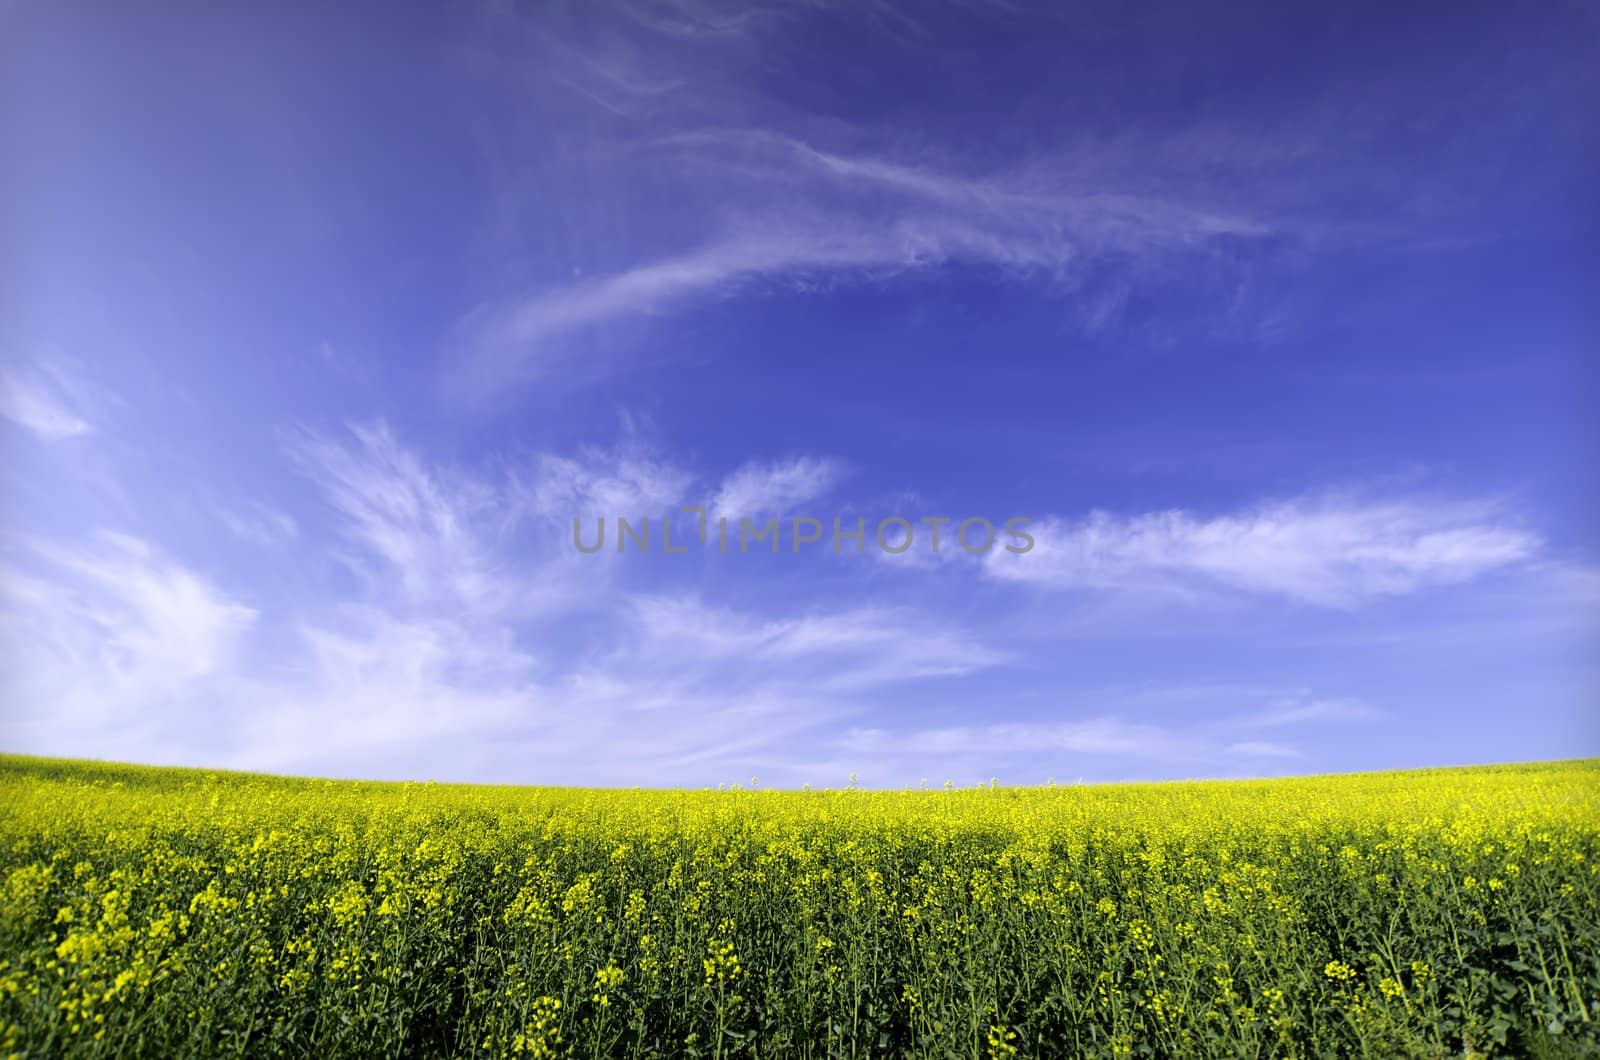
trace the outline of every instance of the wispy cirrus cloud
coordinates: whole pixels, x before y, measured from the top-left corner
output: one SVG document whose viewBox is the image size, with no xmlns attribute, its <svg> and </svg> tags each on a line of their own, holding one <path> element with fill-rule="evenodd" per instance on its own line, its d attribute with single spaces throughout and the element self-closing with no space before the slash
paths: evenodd
<svg viewBox="0 0 1600 1060">
<path fill-rule="evenodd" d="M 94 429 L 80 410 L 79 390 L 59 366 L 44 363 L 29 365 L 17 364 L 0 365 L 0 416 L 48 440 L 57 440 L 90 433 Z"/>
<path fill-rule="evenodd" d="M 628 566 L 576 554 L 568 538 L 573 512 L 649 513 L 683 501 L 697 477 L 636 438 L 567 455 L 532 453 L 492 479 L 424 460 L 384 427 L 367 425 L 340 439 L 296 440 L 295 458 L 330 497 L 338 534 L 357 550 L 354 562 L 408 588 L 397 600 L 376 589 L 365 603 L 303 622 L 305 692 L 291 716 L 271 709 L 252 743 L 290 756 L 313 710 L 333 717 L 330 731 L 350 734 L 348 755 L 361 751 L 359 735 L 388 701 L 396 704 L 376 769 L 423 760 L 437 741 L 516 748 L 523 768 L 538 768 L 542 777 L 593 775 L 594 766 L 696 772 L 727 756 L 746 754 L 862 709 L 864 695 L 931 676 L 956 676 L 999 665 L 1007 658 L 957 625 L 893 608 L 819 608 L 784 616 L 707 603 L 695 595 L 641 592 L 630 586 Z M 722 483 L 757 509 L 811 494 L 831 480 L 833 466 L 811 457 L 745 467 Z M 415 563 L 446 587 L 494 582 L 498 593 L 453 592 L 463 608 L 441 609 L 407 581 L 400 563 Z M 519 606 L 512 592 L 544 595 L 545 607 Z M 577 617 L 596 640 L 588 641 L 566 625 Z M 550 653 L 529 652 L 525 644 L 562 644 Z M 484 767 L 504 776 L 507 760 Z"/>
<path fill-rule="evenodd" d="M 826 495 L 842 479 L 843 472 L 837 462 L 817 457 L 802 456 L 768 463 L 750 462 L 742 465 L 723 479 L 712 501 L 709 514 L 714 518 L 732 518 L 793 514 L 794 507 Z"/>
<path fill-rule="evenodd" d="M 1300 121 L 1272 126 L 1218 118 L 1131 131 L 1084 121 L 1012 144 L 943 142 L 917 132 L 923 122 L 851 122 L 809 112 L 770 91 L 764 59 L 782 59 L 788 50 L 774 28 L 814 17 L 849 18 L 889 56 L 917 37 L 921 8 L 877 2 L 824 13 L 812 3 L 730 11 L 607 5 L 569 18 L 506 15 L 489 64 L 526 91 L 546 92 L 553 123 L 529 132 L 542 152 L 555 137 L 590 180 L 602 180 L 612 204 L 602 216 L 569 206 L 549 217 L 547 194 L 533 204 L 521 188 L 508 191 L 508 242 L 524 243 L 518 223 L 552 228 L 571 237 L 566 247 L 525 262 L 537 282 L 487 293 L 455 328 L 447 375 L 457 393 L 480 399 L 527 381 L 566 387 L 597 382 L 634 356 L 662 356 L 639 324 L 762 293 L 878 283 L 963 265 L 1069 297 L 1061 299 L 1063 318 L 1091 331 L 1115 324 L 1140 293 L 1199 292 L 1218 306 L 1214 326 L 1260 337 L 1286 328 L 1283 308 L 1261 304 L 1255 276 L 1263 263 L 1293 266 L 1307 248 L 1394 240 L 1425 202 L 1438 207 L 1439 189 L 1374 167 L 1361 148 L 1364 133 L 1345 106 L 1312 99 Z M 1010 20 L 1021 10 L 1005 5 L 963 5 L 966 17 Z M 1339 208 L 1329 207 L 1329 172 L 1341 173 Z M 514 133 L 498 146 L 514 159 L 527 145 Z"/>
<path fill-rule="evenodd" d="M 1470 581 L 1535 557 L 1542 540 L 1486 504 L 1371 500 L 1331 495 L 1264 504 L 1235 514 L 1204 516 L 1179 509 L 1125 517 L 1099 511 L 1081 519 L 1049 518 L 1031 528 L 1038 544 L 1032 552 L 1019 556 L 1001 552 L 988 555 L 984 568 L 995 578 L 1053 589 L 1148 590 L 1189 596 L 1226 591 L 1272 596 L 1320 606 L 1349 607 L 1374 599 Z"/>
<path fill-rule="evenodd" d="M 8 663 L 0 688 L 8 731 L 26 740 L 36 729 L 61 729 L 89 738 L 97 753 L 111 753 L 129 730 L 157 726 L 173 707 L 233 668 L 244 637 L 254 628 L 260 613 L 196 571 L 162 554 L 144 540 L 105 531 L 76 546 L 25 542 L 0 573 L 0 641 Z"/>
<path fill-rule="evenodd" d="M 679 502 L 694 476 L 641 444 L 627 440 L 614 447 L 588 446 L 572 454 L 534 453 L 492 469 L 459 467 L 427 458 L 383 423 L 351 424 L 333 434 L 302 432 L 289 436 L 285 447 L 296 465 L 318 488 L 332 516 L 329 528 L 339 543 L 332 551 L 366 583 L 368 600 L 410 617 L 444 616 L 491 628 L 496 623 L 606 608 L 618 570 L 602 556 L 581 555 L 571 545 L 574 518 L 647 516 Z"/>
<path fill-rule="evenodd" d="M 352 596 L 301 600 L 265 620 L 252 602 L 130 538 L 107 534 L 85 549 L 35 548 L 5 576 L 8 655 L 27 660 L 7 684 L 8 701 L 76 705 L 55 713 L 17 712 L 21 745 L 49 749 L 28 733 L 138 719 L 143 705 L 165 698 L 139 746 L 122 726 L 106 729 L 148 758 L 182 757 L 188 745 L 172 726 L 208 702 L 234 705 L 204 736 L 209 748 L 249 767 L 425 776 L 443 746 L 473 775 L 518 779 L 595 779 L 603 774 L 576 764 L 587 755 L 622 781 L 630 768 L 661 777 L 702 777 L 725 761 L 781 761 L 786 739 L 883 764 L 894 777 L 925 768 L 989 772 L 999 760 L 1060 761 L 1065 772 L 1116 761 L 1135 771 L 1163 761 L 1209 771 L 1294 758 L 1300 729 L 1360 722 L 1376 714 L 1359 701 L 1294 691 L 1206 690 L 1221 706 L 1203 718 L 1174 719 L 1158 697 L 1109 698 L 1047 716 L 894 728 L 860 724 L 883 698 L 930 679 L 974 678 L 1013 664 L 1020 656 L 952 615 L 884 601 L 818 602 L 752 610 L 682 590 L 639 586 L 646 568 L 573 553 L 566 535 L 574 508 L 663 509 L 705 480 L 636 439 L 566 454 L 538 453 L 470 470 L 426 457 L 381 423 L 325 434 L 298 432 L 285 442 L 289 455 L 326 501 L 326 526 L 309 517 L 296 521 L 297 540 L 332 541 L 361 577 Z M 1068 523 L 1064 539 L 1037 533 L 1047 562 L 1033 577 L 1043 586 L 1245 593 L 1338 607 L 1478 576 L 1538 554 L 1539 542 L 1487 505 L 1367 501 L 1331 495 L 1212 517 L 1183 513 Z M 775 511 L 833 488 L 837 466 L 816 456 L 744 465 L 719 482 L 713 509 Z M 256 635 L 277 645 L 271 666 L 237 670 L 230 664 Z M 968 572 L 995 576 L 992 556 Z"/>
<path fill-rule="evenodd" d="M 762 12 L 644 14 L 630 6 L 568 19 L 506 17 L 504 38 L 493 50 L 503 75 L 549 95 L 556 127 L 537 131 L 540 147 L 561 136 L 582 168 L 604 163 L 601 178 L 620 207 L 599 217 L 574 208 L 550 218 L 513 188 L 507 214 L 571 235 L 571 247 L 528 258 L 528 272 L 542 280 L 489 294 L 459 320 L 449 343 L 448 386 L 479 401 L 522 382 L 567 387 L 598 381 L 638 352 L 639 323 L 758 293 L 881 282 L 961 264 L 1080 297 L 1063 300 L 1063 315 L 1093 329 L 1118 316 L 1128 289 L 1214 276 L 1234 296 L 1242 254 L 1277 254 L 1286 246 L 1353 233 L 1353 224 L 1324 225 L 1314 209 L 1264 193 L 1264 173 L 1312 166 L 1300 148 L 1237 129 L 1175 130 L 1164 136 L 1107 135 L 1073 129 L 1009 152 L 940 146 L 879 127 L 819 119 L 766 92 L 759 64 L 723 45 L 761 50 L 778 44 L 763 28 L 816 14 L 813 4 Z M 848 11 L 870 33 L 915 24 L 914 13 L 897 5 L 853 6 Z M 670 215 L 629 205 L 659 202 L 665 192 L 674 202 Z M 596 124 L 585 116 L 593 103 L 617 119 Z M 513 158 L 524 145 L 515 133 L 500 147 Z"/>
<path fill-rule="evenodd" d="M 884 690 L 928 678 L 961 676 L 1002 665 L 1008 657 L 959 624 L 891 606 L 818 606 L 751 610 L 681 592 L 642 591 L 632 583 L 652 572 L 616 557 L 578 555 L 569 545 L 573 510 L 653 508 L 680 501 L 697 477 L 636 439 L 568 454 L 533 453 L 488 470 L 429 459 L 381 422 L 287 436 L 286 454 L 327 503 L 292 522 L 295 542 L 329 548 L 360 576 L 334 593 L 270 593 L 271 613 L 134 538 L 106 532 L 82 548 L 30 545 L 0 578 L 5 655 L 21 661 L 4 681 L 8 746 L 51 753 L 65 748 L 163 761 L 211 761 L 252 768 L 393 776 L 435 776 L 446 753 L 449 775 L 552 781 L 702 778 L 726 759 L 778 751 L 784 741 L 861 712 Z M 780 500 L 824 472 L 802 459 L 743 479 L 746 496 Z M 236 519 L 241 540 L 257 545 L 260 526 Z M 210 711 L 209 725 L 186 724 Z"/>
<path fill-rule="evenodd" d="M 535 517 L 553 519 L 564 524 L 577 517 L 624 518 L 648 517 L 683 504 L 696 477 L 692 472 L 636 443 L 625 443 L 615 448 L 587 447 L 575 455 L 539 454 L 528 468 L 513 470 L 511 489 L 518 510 Z"/>
<path fill-rule="evenodd" d="M 782 136 L 749 133 L 744 146 L 724 135 L 667 140 L 655 146 L 689 173 L 728 188 L 728 201 L 709 222 L 716 235 L 694 247 L 654 257 L 606 274 L 486 304 L 463 321 L 458 330 L 457 384 L 471 390 L 561 376 L 591 378 L 604 370 L 590 345 L 572 341 L 578 334 L 609 322 L 683 312 L 699 302 L 722 299 L 773 285 L 798 289 L 817 283 L 873 281 L 958 263 L 993 268 L 1070 288 L 1085 269 L 1205 255 L 1212 240 L 1274 240 L 1283 235 L 1272 223 L 1235 210 L 1188 203 L 1168 195 L 1128 193 L 1115 179 L 1044 173 L 971 178 L 923 166 L 827 152 Z"/>
<path fill-rule="evenodd" d="M 243 679 L 232 690 L 237 713 L 226 751 L 236 767 L 430 777 L 426 748 L 459 753 L 463 746 L 530 724 L 548 707 L 537 682 L 538 662 L 513 641 L 505 626 L 447 614 L 413 614 L 374 604 L 351 604 L 319 611 L 298 620 L 291 656 L 272 679 Z"/>
<path fill-rule="evenodd" d="M 397 585 L 413 603 L 493 611 L 504 604 L 505 582 L 496 576 L 493 537 L 504 531 L 502 506 L 494 488 L 472 476 L 432 467 L 399 441 L 385 424 L 350 425 L 348 442 L 305 431 L 290 438 L 287 450 L 300 467 L 315 483 L 338 516 L 337 531 L 353 548 L 343 552 L 351 566 L 378 585 Z"/>
<path fill-rule="evenodd" d="M 761 676 L 785 669 L 807 687 L 838 691 L 864 689 L 935 676 L 960 676 L 1001 664 L 1009 657 L 961 626 L 892 607 L 863 607 L 822 611 L 790 617 L 762 619 L 727 608 L 709 606 L 694 597 L 634 596 L 628 603 L 641 654 L 657 654 L 666 666 L 676 659 L 690 659 L 697 668 L 715 663 L 719 675 L 744 671 Z"/>
</svg>

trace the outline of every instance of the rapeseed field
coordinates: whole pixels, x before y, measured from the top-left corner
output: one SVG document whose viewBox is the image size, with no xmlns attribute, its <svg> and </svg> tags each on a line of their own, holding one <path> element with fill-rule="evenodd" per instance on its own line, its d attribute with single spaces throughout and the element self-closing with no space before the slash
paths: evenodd
<svg viewBox="0 0 1600 1060">
<path fill-rule="evenodd" d="M 0 1055 L 137 1057 L 304 1056 L 1224 1057 L 1587 1056 L 1600 1049 L 1600 761 L 1260 781 L 918 791 L 628 791 L 335 782 L 0 756 Z"/>
</svg>

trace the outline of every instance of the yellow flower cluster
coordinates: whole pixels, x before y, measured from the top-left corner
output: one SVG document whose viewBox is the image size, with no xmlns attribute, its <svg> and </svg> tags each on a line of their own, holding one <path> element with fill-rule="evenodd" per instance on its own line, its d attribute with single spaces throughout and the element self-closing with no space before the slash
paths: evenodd
<svg viewBox="0 0 1600 1060">
<path fill-rule="evenodd" d="M 614 791 L 336 782 L 0 757 L 0 1056 L 744 1056 L 1286 1056 L 1589 1055 L 1600 1047 L 1600 762 L 1579 762 L 1253 782 L 896 791 Z"/>
</svg>

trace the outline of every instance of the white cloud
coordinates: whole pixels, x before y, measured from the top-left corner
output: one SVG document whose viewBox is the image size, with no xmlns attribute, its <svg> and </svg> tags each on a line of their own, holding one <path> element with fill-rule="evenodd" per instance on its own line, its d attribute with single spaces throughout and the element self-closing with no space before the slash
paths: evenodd
<svg viewBox="0 0 1600 1060">
<path fill-rule="evenodd" d="M 715 188 L 701 231 L 712 233 L 694 246 L 635 248 L 617 266 L 574 282 L 545 285 L 519 296 L 486 303 L 461 322 L 457 384 L 480 396 L 513 381 L 587 379 L 608 369 L 599 361 L 619 355 L 616 344 L 588 345 L 579 336 L 597 325 L 685 311 L 693 305 L 772 287 L 803 289 L 839 282 L 858 283 L 954 264 L 974 265 L 1045 281 L 1064 290 L 1078 289 L 1090 273 L 1109 265 L 1153 283 L 1161 266 L 1194 259 L 1241 240 L 1272 241 L 1284 236 L 1283 222 L 1262 216 L 1260 201 L 1245 206 L 1236 188 L 1191 161 L 1183 166 L 1207 175 L 1157 183 L 1146 172 L 1152 152 L 1095 145 L 1000 171 L 974 173 L 945 158 L 892 158 L 820 148 L 797 137 L 763 129 L 723 129 L 670 134 L 628 148 L 628 155 L 697 189 Z M 1079 299 L 1085 324 L 1105 323 L 1121 299 Z"/>
<path fill-rule="evenodd" d="M 63 610 L 100 626 L 105 634 L 98 659 L 114 674 L 141 688 L 148 680 L 180 682 L 214 672 L 226 666 L 240 634 L 257 618 L 255 610 L 233 601 L 194 571 L 157 557 L 145 542 L 124 535 L 102 534 L 99 550 L 74 552 L 39 545 L 38 552 L 76 582 L 76 591 L 58 599 Z"/>
<path fill-rule="evenodd" d="M 799 457 L 770 463 L 749 462 L 735 470 L 724 479 L 712 501 L 709 514 L 711 518 L 755 518 L 768 515 L 798 515 L 794 507 L 825 495 L 832 489 L 841 476 L 840 468 L 832 461 L 814 457 Z"/>
<path fill-rule="evenodd" d="M 563 658 L 539 659 L 525 652 L 511 626 L 399 616 L 371 607 L 345 609 L 301 628 L 299 661 L 277 682 L 255 684 L 236 693 L 241 717 L 230 763 L 252 768 L 399 776 L 458 775 L 537 782 L 629 783 L 703 779 L 721 763 L 781 754 L 786 742 L 815 733 L 863 710 L 862 696 L 897 683 L 995 665 L 1001 658 L 947 627 L 876 613 L 813 614 L 791 619 L 771 619 L 686 599 L 629 597 L 601 652 L 568 666 Z"/>
<path fill-rule="evenodd" d="M 22 730 L 39 726 L 80 729 L 104 750 L 114 750 L 120 727 L 147 724 L 208 681 L 232 670 L 242 638 L 256 623 L 257 611 L 235 600 L 198 573 L 161 556 L 140 539 L 104 533 L 91 545 L 76 549 L 36 544 L 22 554 L 33 561 L 30 571 L 11 565 L 0 571 L 0 620 L 7 666 L 3 689 L 7 721 Z"/>
<path fill-rule="evenodd" d="M 353 566 L 380 586 L 397 585 L 412 604 L 489 611 L 506 606 L 509 588 L 499 571 L 494 549 L 496 535 L 505 531 L 503 499 L 494 487 L 451 469 L 432 469 L 398 441 L 385 425 L 351 426 L 352 445 L 315 435 L 303 434 L 291 442 L 290 451 L 341 517 L 341 532 L 358 551 L 346 554 Z"/>
<path fill-rule="evenodd" d="M 927 53 L 920 6 L 870 0 L 821 16 L 822 3 L 741 5 L 735 10 L 696 3 L 597 5 L 551 17 L 543 8 L 500 12 L 475 52 L 500 83 L 540 99 L 539 121 L 507 125 L 493 146 L 507 173 L 496 198 L 500 237 L 515 265 L 502 274 L 533 277 L 518 289 L 492 291 L 460 323 L 451 380 L 468 397 L 496 396 L 510 383 L 538 380 L 544 388 L 592 382 L 637 355 L 656 361 L 673 355 L 660 318 L 756 293 L 870 283 L 959 263 L 1062 294 L 1062 313 L 1091 330 L 1124 322 L 1166 340 L 1174 314 L 1233 335 L 1278 336 L 1296 324 L 1263 274 L 1291 276 L 1309 246 L 1394 239 L 1440 205 L 1438 181 L 1420 187 L 1372 161 L 1372 116 L 1316 100 L 1296 109 L 1293 122 L 1215 113 L 1182 122 L 1110 129 L 1091 115 L 1005 142 L 939 142 L 937 114 L 828 119 L 771 90 L 765 72 L 794 61 L 794 39 L 772 30 L 811 18 L 846 19 L 873 45 L 902 55 Z M 1200 296 L 1206 311 L 1164 306 L 1161 321 L 1130 320 L 1148 292 L 1171 287 Z M 970 16 L 1014 18 L 1018 9 L 1004 3 L 961 5 Z M 1082 17 L 1032 9 L 1030 20 Z M 1343 190 L 1333 211 L 1330 184 Z"/>
<path fill-rule="evenodd" d="M 537 663 L 510 641 L 505 630 L 446 618 L 410 619 L 376 607 L 346 607 L 301 626 L 294 661 L 273 679 L 240 682 L 234 693 L 237 719 L 230 741 L 229 763 L 242 768 L 359 772 L 366 768 L 395 775 L 430 776 L 430 770 L 451 770 L 450 762 L 427 762 L 431 753 L 456 754 L 458 742 L 470 745 L 533 722 L 541 709 L 549 709 L 533 680 Z"/>
<path fill-rule="evenodd" d="M 292 532 L 300 549 L 332 541 L 360 577 L 346 593 L 274 594 L 275 621 L 266 624 L 228 592 L 134 538 L 105 533 L 87 550 L 33 546 L 4 578 L 5 657 L 22 661 L 6 675 L 7 741 L 15 748 L 316 773 L 576 782 L 703 779 L 723 761 L 780 753 L 784 743 L 866 709 L 879 690 L 918 679 L 974 673 L 1006 659 L 956 624 L 894 607 L 812 608 L 780 615 L 705 604 L 697 597 L 631 591 L 628 582 L 649 572 L 613 557 L 579 555 L 568 538 L 573 507 L 652 508 L 681 500 L 693 477 L 639 444 L 566 456 L 535 454 L 495 476 L 428 461 L 380 424 L 333 437 L 302 432 L 287 443 L 292 457 L 328 500 L 331 521 L 280 522 L 245 502 L 220 515 L 245 539 L 277 540 Z M 779 466 L 777 494 L 820 473 L 804 462 L 788 487 Z"/>
<path fill-rule="evenodd" d="M 245 636 L 259 625 L 257 612 L 135 539 L 106 535 L 82 551 L 39 549 L 36 570 L 5 569 L 0 577 L 0 644 L 10 665 L 1 681 L 5 744 L 16 750 L 336 775 L 609 783 L 703 781 L 719 762 L 779 751 L 790 740 L 862 708 L 853 695 L 922 676 L 988 666 L 996 657 L 929 622 L 912 628 L 866 612 L 775 620 L 727 609 L 640 605 L 608 592 L 585 605 L 606 616 L 603 655 L 541 658 L 527 646 L 562 637 L 566 610 L 531 628 L 490 613 L 414 609 L 399 601 L 340 604 L 307 600 L 302 617 L 263 633 L 249 666 L 241 656 Z M 740 628 L 764 630 L 753 642 L 731 636 Z M 263 641 L 279 641 L 281 651 L 261 656 Z"/>
<path fill-rule="evenodd" d="M 821 213 L 808 217 L 745 217 L 727 225 L 738 232 L 684 253 L 640 264 L 600 278 L 540 291 L 519 300 L 482 309 L 462 324 L 465 376 L 459 381 L 470 390 L 575 373 L 579 348 L 565 340 L 577 330 L 615 319 L 679 312 L 696 300 L 729 296 L 767 279 L 801 289 L 827 276 L 857 281 L 954 263 L 969 263 L 1016 270 L 1045 270 L 1058 275 L 1097 245 L 1099 254 L 1136 251 L 1146 255 L 1171 238 L 1170 251 L 1195 252 L 1196 243 L 1226 233 L 1213 218 L 1194 217 L 1195 229 L 1185 234 L 1144 229 L 1138 213 L 1124 213 L 1127 203 L 1087 200 L 1074 209 L 1046 216 L 1029 214 L 1021 204 L 971 217 L 946 214 L 947 205 L 929 205 L 900 218 L 874 213 Z M 591 373 L 602 369 L 592 363 L 581 367 Z M 786 212 L 792 215 L 805 208 L 791 205 Z"/>
<path fill-rule="evenodd" d="M 344 602 L 325 596 L 280 603 L 276 623 L 265 623 L 230 591 L 137 539 L 104 534 L 88 549 L 26 549 L 4 574 L 6 658 L 24 660 L 4 680 L 13 747 L 165 760 L 215 761 L 280 770 L 542 781 L 694 781 L 746 761 L 798 781 L 797 745 L 918 772 L 989 773 L 1008 757 L 1223 766 L 1232 758 L 1286 758 L 1296 747 L 1275 738 L 1292 727 L 1360 720 L 1376 713 L 1358 702 L 1289 689 L 1203 688 L 1217 709 L 1174 721 L 1161 697 L 1143 693 L 1056 715 L 892 729 L 860 725 L 893 691 L 929 679 L 982 674 L 1014 659 L 960 619 L 908 606 L 802 604 L 753 610 L 661 588 L 652 568 L 575 554 L 567 537 L 573 506 L 662 508 L 680 499 L 695 477 L 638 443 L 564 456 L 536 454 L 488 475 L 427 460 L 383 427 L 360 427 L 341 439 L 301 434 L 289 449 L 330 502 L 333 535 L 364 579 Z M 1102 522 L 1078 548 L 1067 584 L 1093 583 L 1167 579 L 1330 602 L 1361 598 L 1329 589 L 1329 579 L 1354 568 L 1361 593 L 1389 592 L 1455 577 L 1498 553 L 1458 543 L 1502 531 L 1488 508 L 1296 502 L 1210 520 L 1182 514 Z M 740 468 L 720 488 L 757 511 L 829 488 L 832 465 L 804 460 Z M 311 520 L 295 528 L 304 547 L 317 547 L 322 529 Z"/>
<path fill-rule="evenodd" d="M 821 149 L 796 137 L 759 129 L 722 129 L 662 138 L 654 146 L 682 153 L 685 164 L 793 187 L 809 187 L 817 200 L 889 192 L 907 197 L 889 204 L 892 217 L 914 204 L 942 208 L 946 214 L 914 214 L 930 236 L 929 243 L 949 249 L 926 260 L 966 256 L 1006 266 L 1061 265 L 1085 249 L 1132 254 L 1178 248 L 1211 236 L 1264 237 L 1276 234 L 1275 226 L 1245 212 L 1201 204 L 1166 189 L 1155 194 L 1147 174 L 1138 173 L 1133 154 L 1099 146 L 1041 159 L 1027 166 L 974 174 L 936 159 L 902 160 Z M 1218 192 L 1202 182 L 1193 182 L 1191 196 Z M 999 233 L 1006 237 L 1004 244 L 989 239 Z"/>
<path fill-rule="evenodd" d="M 513 491 L 529 512 L 565 523 L 576 517 L 592 516 L 606 519 L 651 517 L 673 510 L 683 503 L 694 478 L 692 474 L 648 452 L 638 445 L 609 449 L 587 448 L 573 458 L 542 453 L 535 461 L 531 473 L 515 477 Z"/>
<path fill-rule="evenodd" d="M 754 226 L 683 253 L 633 266 L 603 277 L 540 291 L 506 303 L 483 307 L 461 323 L 464 375 L 456 381 L 471 393 L 496 388 L 508 382 L 554 377 L 558 372 L 599 371 L 602 367 L 592 362 L 579 366 L 577 348 L 561 341 L 576 330 L 612 319 L 653 315 L 681 310 L 687 301 L 712 295 L 726 296 L 748 281 L 765 276 L 799 275 L 814 270 L 858 269 L 894 263 L 911 265 L 917 253 L 916 240 L 886 240 L 858 232 L 834 231 L 822 224 L 770 224 Z"/>
<path fill-rule="evenodd" d="M 728 676 L 747 675 L 755 681 L 792 680 L 796 687 L 840 691 L 867 689 L 934 676 L 959 676 L 1001 664 L 1008 657 L 958 626 L 901 609 L 876 607 L 821 612 L 789 618 L 763 619 L 726 608 L 709 607 L 694 597 L 636 596 L 629 602 L 637 637 L 629 651 L 654 659 L 667 670 L 684 660 L 708 675 Z"/>
<path fill-rule="evenodd" d="M 337 554 L 367 582 L 366 599 L 414 619 L 470 619 L 480 624 L 541 619 L 583 612 L 605 613 L 613 602 L 612 585 L 623 572 L 616 554 L 584 555 L 573 546 L 574 519 L 632 517 L 668 511 L 682 500 L 694 477 L 635 441 L 611 449 L 588 447 L 571 456 L 539 452 L 490 474 L 426 460 L 381 424 L 350 427 L 346 440 L 305 433 L 289 441 L 290 453 L 332 504 L 334 528 L 346 546 Z"/>
<path fill-rule="evenodd" d="M 88 433 L 94 428 L 75 409 L 71 393 L 74 389 L 59 368 L 43 364 L 27 370 L 18 364 L 0 369 L 0 415 L 50 440 L 58 440 Z"/>
<path fill-rule="evenodd" d="M 1375 502 L 1328 496 L 1269 504 L 1237 514 L 1206 518 L 1183 510 L 1130 516 L 1096 512 L 1078 522 L 1060 518 L 1041 519 L 1032 529 L 1037 547 L 1027 554 L 991 553 L 984 566 L 993 577 L 1051 588 L 1146 589 L 1189 595 L 1221 589 L 1273 596 L 1324 606 L 1347 607 L 1378 597 L 1407 594 L 1429 587 L 1465 582 L 1534 557 L 1542 545 L 1538 537 L 1509 523 L 1485 505 Z"/>
</svg>

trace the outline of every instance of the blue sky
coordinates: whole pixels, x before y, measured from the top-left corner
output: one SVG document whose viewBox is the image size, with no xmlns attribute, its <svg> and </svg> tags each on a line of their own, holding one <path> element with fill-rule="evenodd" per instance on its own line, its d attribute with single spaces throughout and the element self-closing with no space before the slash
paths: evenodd
<svg viewBox="0 0 1600 1060">
<path fill-rule="evenodd" d="M 7 750 L 350 776 L 609 784 L 967 784 L 1280 774 L 1600 754 L 1600 525 L 1595 474 L 1597 173 L 1600 25 L 1582 5 L 1128 5 L 684 3 L 479 4 L 315 12 L 259 6 L 9 7 L 0 304 L 0 745 Z M 661 517 L 685 504 L 734 517 L 1032 519 L 1027 554 L 834 552 L 579 554 L 572 519 Z"/>
</svg>

